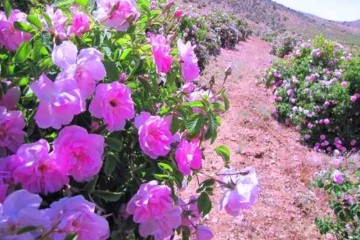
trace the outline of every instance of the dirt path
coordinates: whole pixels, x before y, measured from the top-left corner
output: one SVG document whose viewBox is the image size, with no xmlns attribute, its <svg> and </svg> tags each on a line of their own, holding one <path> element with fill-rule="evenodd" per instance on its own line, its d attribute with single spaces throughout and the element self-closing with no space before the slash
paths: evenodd
<svg viewBox="0 0 360 240">
<path fill-rule="evenodd" d="M 241 42 L 238 46 L 236 51 L 223 50 L 220 56 L 212 62 L 203 78 L 204 82 L 214 75 L 220 85 L 227 65 L 232 64 L 232 74 L 226 83 L 231 106 L 228 112 L 223 115 L 222 124 L 217 141 L 206 150 L 207 161 L 204 165 L 207 173 L 214 173 L 223 167 L 222 161 L 213 151 L 214 147 L 224 144 L 228 146 L 231 152 L 232 165 L 239 169 L 249 166 L 254 166 L 257 171 L 261 187 L 261 191 L 258 201 L 252 209 L 244 211 L 243 215 L 236 218 L 214 209 L 206 221 L 216 235 L 215 239 L 311 239 L 320 239 L 319 233 L 314 224 L 314 219 L 318 211 L 315 196 L 308 188 L 309 179 L 315 172 L 318 161 L 322 156 L 314 155 L 309 149 L 298 142 L 299 136 L 294 130 L 281 125 L 270 116 L 274 110 L 271 91 L 258 84 L 263 71 L 269 64 L 273 57 L 269 54 L 270 48 L 268 44 L 256 38 L 252 38 L 246 42 Z M 213 199 L 215 208 L 218 204 L 222 195 L 220 192 L 216 192 Z"/>
</svg>

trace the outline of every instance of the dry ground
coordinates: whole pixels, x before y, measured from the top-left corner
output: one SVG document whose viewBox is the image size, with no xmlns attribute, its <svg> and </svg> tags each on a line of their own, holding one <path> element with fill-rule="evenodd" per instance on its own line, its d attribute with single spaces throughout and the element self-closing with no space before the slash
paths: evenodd
<svg viewBox="0 0 360 240">
<path fill-rule="evenodd" d="M 252 38 L 246 42 L 241 42 L 235 51 L 223 50 L 220 56 L 212 62 L 207 71 L 202 78 L 203 82 L 208 81 L 211 76 L 215 76 L 217 88 L 221 85 L 225 70 L 231 63 L 232 67 L 232 75 L 225 84 L 230 100 L 230 109 L 223 116 L 218 138 L 205 152 L 206 157 L 205 170 L 208 174 L 213 174 L 222 168 L 223 164 L 221 158 L 216 155 L 213 150 L 217 145 L 227 145 L 231 152 L 232 166 L 241 169 L 248 166 L 254 166 L 258 174 L 261 190 L 259 198 L 255 206 L 251 209 L 244 211 L 241 216 L 234 218 L 216 209 L 223 193 L 217 189 L 213 198 L 214 209 L 205 221 L 211 228 L 215 234 L 215 239 L 223 240 L 228 239 L 292 239 L 321 239 L 314 223 L 315 217 L 321 212 L 319 200 L 309 187 L 310 180 L 318 169 L 320 163 L 325 157 L 312 152 L 298 141 L 299 135 L 295 130 L 281 125 L 271 116 L 274 110 L 271 91 L 266 89 L 259 82 L 262 74 L 273 57 L 269 54 L 270 48 L 268 44 L 256 38 Z"/>
</svg>

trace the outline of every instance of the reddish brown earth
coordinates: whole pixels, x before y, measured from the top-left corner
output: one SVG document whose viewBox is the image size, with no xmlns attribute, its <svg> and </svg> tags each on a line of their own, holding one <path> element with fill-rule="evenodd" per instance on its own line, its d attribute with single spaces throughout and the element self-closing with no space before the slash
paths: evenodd
<svg viewBox="0 0 360 240">
<path fill-rule="evenodd" d="M 205 222 L 213 231 L 216 239 L 272 239 L 321 239 L 313 220 L 320 212 L 319 200 L 309 187 L 310 181 L 324 157 L 311 152 L 306 146 L 301 145 L 299 135 L 295 130 L 281 125 L 272 116 L 274 109 L 271 91 L 267 89 L 260 83 L 262 74 L 273 58 L 269 53 L 270 47 L 267 43 L 256 38 L 252 38 L 246 42 L 241 42 L 235 51 L 223 50 L 220 56 L 212 62 L 207 71 L 202 78 L 203 82 L 208 81 L 214 75 L 216 80 L 216 88 L 220 88 L 225 70 L 231 63 L 232 67 L 232 74 L 225 84 L 230 100 L 230 110 L 223 115 L 218 138 L 215 143 L 205 149 L 206 161 L 204 165 L 206 173 L 214 176 L 223 166 L 222 159 L 215 154 L 213 150 L 216 146 L 227 145 L 231 152 L 231 165 L 239 169 L 251 166 L 256 168 L 261 188 L 261 193 L 254 207 L 243 212 L 241 216 L 235 218 L 217 210 L 222 194 L 217 187 L 213 198 L 214 208 Z"/>
</svg>

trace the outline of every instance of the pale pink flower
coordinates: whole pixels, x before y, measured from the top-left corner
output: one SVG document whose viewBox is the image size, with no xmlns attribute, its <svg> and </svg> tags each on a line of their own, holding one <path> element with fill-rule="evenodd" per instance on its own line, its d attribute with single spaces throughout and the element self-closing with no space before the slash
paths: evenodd
<svg viewBox="0 0 360 240">
<path fill-rule="evenodd" d="M 31 39 L 31 35 L 29 33 L 25 32 L 15 29 L 14 24 L 14 22 L 26 22 L 27 15 L 19 10 L 12 10 L 9 19 L 7 19 L 4 12 L 0 11 L 0 44 L 4 46 L 6 48 L 11 51 L 16 51 L 17 49 L 22 43 Z"/>
<path fill-rule="evenodd" d="M 247 208 L 251 207 L 255 203 L 259 191 L 259 187 L 255 169 L 251 168 L 244 169 L 242 172 L 248 172 L 246 175 L 238 174 L 236 169 L 230 168 L 222 172 L 222 181 L 227 185 L 223 186 L 227 190 L 220 204 L 220 209 L 224 209 L 229 214 L 233 216 L 239 215 L 240 211 Z"/>
<path fill-rule="evenodd" d="M 39 208 L 42 201 L 41 197 L 35 194 L 31 193 L 26 190 L 19 190 L 10 194 L 5 200 L 3 204 L 0 204 L 0 233 L 3 239 L 18 239 L 20 240 L 35 239 L 39 238 L 42 233 L 40 229 L 44 229 L 43 232 L 51 230 L 49 224 L 50 220 L 48 216 L 42 213 L 42 212 Z M 38 229 L 19 235 L 17 235 L 18 230 L 30 226 L 40 227 Z"/>
<path fill-rule="evenodd" d="M 15 159 L 17 167 L 13 173 L 13 177 L 15 184 L 20 183 L 24 189 L 34 193 L 39 193 L 46 194 L 58 191 L 69 182 L 66 171 L 53 154 L 49 154 L 50 146 L 46 140 L 40 139 L 39 141 L 29 144 L 23 144 L 17 151 Z"/>
<path fill-rule="evenodd" d="M 135 117 L 134 103 L 131 97 L 131 89 L 125 85 L 118 82 L 114 82 L 109 84 L 99 84 L 96 89 L 95 97 L 92 101 L 89 107 L 90 113 L 97 118 L 104 118 L 104 123 L 107 124 L 107 129 L 110 131 L 114 131 L 123 130 L 127 121 Z"/>
<path fill-rule="evenodd" d="M 62 165 L 75 180 L 79 182 L 87 181 L 97 174 L 98 174 L 102 166 L 103 161 L 102 157 L 104 149 L 104 137 L 96 134 L 89 134 L 86 129 L 79 126 L 69 126 L 62 129 L 54 142 L 54 150 L 58 163 Z"/>
<path fill-rule="evenodd" d="M 344 81 L 342 82 L 341 83 L 342 88 L 343 87 L 347 87 L 348 86 L 348 82 Z"/>
<path fill-rule="evenodd" d="M 177 43 L 180 57 L 181 61 L 181 73 L 183 78 L 185 82 L 190 82 L 196 80 L 200 75 L 200 71 L 198 65 L 198 60 L 194 52 L 194 48 L 197 46 L 191 46 L 191 42 L 187 42 L 185 45 L 181 39 L 179 39 Z"/>
<path fill-rule="evenodd" d="M 138 130 L 140 146 L 143 152 L 151 158 L 156 159 L 160 156 L 166 156 L 170 152 L 171 148 L 171 144 L 173 141 L 173 136 L 170 130 L 171 122 L 171 116 L 164 117 L 156 116 L 151 116 L 148 112 L 143 112 L 135 118 L 135 125 Z"/>
<path fill-rule="evenodd" d="M 0 147 L 8 149 L 13 152 L 15 152 L 20 145 L 24 142 L 24 138 L 26 134 L 23 130 L 25 127 L 25 122 L 22 115 L 21 111 L 7 111 L 5 107 L 0 107 Z"/>
<path fill-rule="evenodd" d="M 90 20 L 88 15 L 83 12 L 76 10 L 78 9 L 73 9 L 72 14 L 72 23 L 70 27 L 68 29 L 68 35 L 74 34 L 75 35 L 79 37 L 84 33 L 88 31 L 90 27 Z"/>
<path fill-rule="evenodd" d="M 82 97 L 85 99 L 92 95 L 95 91 L 96 83 L 102 80 L 106 77 L 106 70 L 104 65 L 102 62 L 103 58 L 103 54 L 95 48 L 90 48 L 82 49 L 78 56 L 78 49 L 73 43 L 69 41 L 64 41 L 61 45 L 55 46 L 52 53 L 52 57 L 54 64 L 61 68 L 62 72 L 57 76 L 57 81 L 58 79 L 63 80 L 72 81 L 76 82 L 81 92 Z"/>
<path fill-rule="evenodd" d="M 166 73 L 170 71 L 172 63 L 172 58 L 170 54 L 170 46 L 165 36 L 161 35 L 154 35 L 150 37 L 151 49 L 153 54 L 153 58 L 156 66 L 156 71 L 159 73 Z"/>
<path fill-rule="evenodd" d="M 132 197 L 127 206 L 126 211 L 128 214 L 133 215 L 133 222 L 140 223 L 139 232 L 142 237 L 154 236 L 156 240 L 161 240 L 172 235 L 176 229 L 181 225 L 181 211 L 180 207 L 174 205 L 174 203 L 171 197 L 171 190 L 168 186 L 162 185 L 158 185 L 158 181 L 152 181 L 140 185 L 138 192 Z"/>
<path fill-rule="evenodd" d="M 130 26 L 133 22 L 137 21 L 140 15 L 134 0 L 96 0 L 98 7 L 95 15 L 100 22 L 106 26 L 112 28 L 116 29 L 118 31 L 125 32 Z"/>
<path fill-rule="evenodd" d="M 51 4 L 51 6 L 46 6 L 46 13 L 49 17 L 51 21 L 52 26 L 51 27 L 47 25 L 46 21 L 45 23 L 45 27 L 47 27 L 50 33 L 54 34 L 56 36 L 61 40 L 67 37 L 67 34 L 65 29 L 65 25 L 68 19 L 68 17 L 63 13 L 61 9 L 58 9 L 54 10 L 54 8 Z"/>
<path fill-rule="evenodd" d="M 109 225 L 105 218 L 96 214 L 95 211 L 95 204 L 87 201 L 83 196 L 80 195 L 72 197 L 67 197 L 63 198 L 56 202 L 52 203 L 49 209 L 45 209 L 44 212 L 46 215 L 50 217 L 53 226 L 57 226 L 51 235 L 50 234 L 51 239 L 58 240 L 63 240 L 67 234 L 72 233 L 77 233 L 77 240 L 86 240 L 95 238 L 99 240 L 105 240 L 110 238 L 110 232 Z"/>
<path fill-rule="evenodd" d="M 182 140 L 178 146 L 176 151 L 175 152 L 175 159 L 177 163 L 178 168 L 181 173 L 185 175 L 190 175 L 192 169 L 193 170 L 197 170 L 201 169 L 202 165 L 202 154 L 199 145 L 199 143 L 195 141 L 189 142 L 185 140 Z"/>
<path fill-rule="evenodd" d="M 354 95 L 350 97 L 351 102 L 354 103 L 357 101 L 357 95 Z"/>
<path fill-rule="evenodd" d="M 182 216 L 182 224 L 180 225 L 188 227 L 191 230 L 196 223 L 201 217 L 201 215 L 198 209 L 197 204 L 197 200 L 195 196 L 191 196 L 188 203 L 186 203 L 181 199 L 179 199 L 179 205 L 181 208 L 183 213 Z"/>
<path fill-rule="evenodd" d="M 326 119 L 323 120 L 323 123 L 326 125 L 330 124 L 330 120 L 326 118 Z"/>
<path fill-rule="evenodd" d="M 344 182 L 344 178 L 342 172 L 338 170 L 335 170 L 333 173 L 332 177 L 334 182 L 338 184 L 342 184 Z"/>
<path fill-rule="evenodd" d="M 19 87 L 15 86 L 8 89 L 7 90 L 6 94 L 3 95 L 0 100 L 0 106 L 2 106 L 6 108 L 8 110 L 15 110 L 17 104 L 20 98 L 21 93 Z M 11 83 L 9 82 L 8 82 L 9 84 Z"/>
<path fill-rule="evenodd" d="M 182 92 L 186 94 L 189 94 L 194 91 L 196 86 L 195 85 L 194 83 L 190 82 L 189 83 L 185 83 L 181 88 Z"/>
<path fill-rule="evenodd" d="M 63 80 L 59 80 L 52 82 L 46 75 L 42 74 L 38 80 L 30 85 L 31 89 L 40 100 L 39 106 L 35 115 L 35 119 L 37 123 L 40 128 L 47 128 L 51 127 L 56 129 L 60 129 L 62 125 L 69 124 L 72 120 L 74 116 L 84 111 L 85 109 L 85 101 L 82 99 L 80 91 L 77 86 L 75 82 L 71 81 Z"/>
<path fill-rule="evenodd" d="M 212 232 L 207 226 L 203 225 L 197 225 L 196 230 L 196 240 L 211 240 L 214 236 Z"/>
</svg>

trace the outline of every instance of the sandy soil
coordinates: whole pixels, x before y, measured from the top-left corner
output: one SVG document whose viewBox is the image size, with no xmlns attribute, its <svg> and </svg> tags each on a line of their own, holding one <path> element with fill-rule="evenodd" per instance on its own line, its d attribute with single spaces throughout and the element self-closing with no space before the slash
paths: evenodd
<svg viewBox="0 0 360 240">
<path fill-rule="evenodd" d="M 273 57 L 269 54 L 270 48 L 266 42 L 256 38 L 252 38 L 245 42 L 241 42 L 235 51 L 223 50 L 220 56 L 212 62 L 207 71 L 202 78 L 203 83 L 215 75 L 217 88 L 221 85 L 225 69 L 231 64 L 233 73 L 225 84 L 230 100 L 230 109 L 223 116 L 218 138 L 215 143 L 207 147 L 205 151 L 206 158 L 205 171 L 209 174 L 213 174 L 223 167 L 222 159 L 215 154 L 213 150 L 216 146 L 227 145 L 231 152 L 232 166 L 241 169 L 251 165 L 256 168 L 261 188 L 261 192 L 255 206 L 251 209 L 244 211 L 242 215 L 235 218 L 217 210 L 222 194 L 217 188 L 212 199 L 215 207 L 205 222 L 213 231 L 216 239 L 311 239 L 321 239 L 314 223 L 315 218 L 321 210 L 316 196 L 309 188 L 310 181 L 325 156 L 314 153 L 298 141 L 299 135 L 295 130 L 281 125 L 272 116 L 274 109 L 271 90 L 265 89 L 261 83 L 261 75 Z"/>
</svg>

